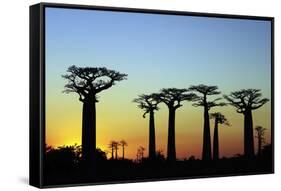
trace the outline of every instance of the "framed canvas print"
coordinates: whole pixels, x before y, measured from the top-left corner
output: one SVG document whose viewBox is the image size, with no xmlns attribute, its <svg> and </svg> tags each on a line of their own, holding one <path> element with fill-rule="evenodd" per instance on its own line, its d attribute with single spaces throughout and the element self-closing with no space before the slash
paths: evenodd
<svg viewBox="0 0 281 191">
<path fill-rule="evenodd" d="M 265 174 L 274 172 L 274 64 L 274 19 L 270 17 L 231 15 L 172 11 L 41 3 L 30 7 L 30 184 L 41 188 L 62 186 L 150 181 L 223 176 Z"/>
</svg>

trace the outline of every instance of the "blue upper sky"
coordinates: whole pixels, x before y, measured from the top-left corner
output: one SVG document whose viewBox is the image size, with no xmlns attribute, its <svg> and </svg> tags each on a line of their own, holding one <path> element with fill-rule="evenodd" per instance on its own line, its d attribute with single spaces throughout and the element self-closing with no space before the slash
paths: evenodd
<svg viewBox="0 0 281 191">
<path fill-rule="evenodd" d="M 271 23 L 267 21 L 199 17 L 132 13 L 56 8 L 46 8 L 46 52 L 47 86 L 61 91 L 65 82 L 61 77 L 70 65 L 99 67 L 103 66 L 123 72 L 128 74 L 127 86 L 132 91 L 136 87 L 136 92 L 148 93 L 164 87 L 187 87 L 192 84 L 197 84 L 201 83 L 219 86 L 225 93 L 243 88 L 257 88 L 262 89 L 264 95 L 270 96 L 271 32 Z"/>
</svg>

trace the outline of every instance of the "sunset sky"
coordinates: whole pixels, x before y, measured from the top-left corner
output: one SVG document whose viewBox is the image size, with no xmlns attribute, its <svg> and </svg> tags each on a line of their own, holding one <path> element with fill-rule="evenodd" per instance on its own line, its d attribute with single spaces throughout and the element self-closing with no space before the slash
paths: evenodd
<svg viewBox="0 0 281 191">
<path fill-rule="evenodd" d="M 104 67 L 128 74 L 128 79 L 117 83 L 113 87 L 98 94 L 99 98 L 97 105 L 97 147 L 110 151 L 107 147 L 110 140 L 127 140 L 126 157 L 135 159 L 138 146 L 148 147 L 148 131 L 149 119 L 142 117 L 143 112 L 131 101 L 140 94 L 147 94 L 157 92 L 162 88 L 176 87 L 181 88 L 187 88 L 191 85 L 205 84 L 218 86 L 220 91 L 224 94 L 245 88 L 254 88 L 261 89 L 263 97 L 271 98 L 271 25 L 269 21 L 214 18 L 117 12 L 54 8 L 46 8 L 46 141 L 48 145 L 56 146 L 81 144 L 82 119 L 82 104 L 75 93 L 69 94 L 62 93 L 66 81 L 61 77 L 72 64 L 81 67 Z M 177 158 L 182 159 L 193 155 L 197 158 L 201 158 L 202 151 L 203 121 L 203 108 L 194 106 L 189 102 L 183 102 L 183 106 L 176 111 L 176 146 Z M 220 156 L 232 156 L 243 151 L 243 115 L 237 113 L 232 106 L 214 108 L 209 112 L 222 112 L 231 123 L 231 127 L 219 126 Z M 160 110 L 155 113 L 156 139 L 156 150 L 162 150 L 166 156 L 168 122 L 168 110 L 164 104 L 159 104 Z M 253 112 L 254 126 L 260 125 L 266 128 L 266 141 L 270 144 L 271 102 Z M 213 135 L 214 121 L 211 119 L 211 131 Z M 221 96 L 209 96 L 210 100 Z"/>
</svg>

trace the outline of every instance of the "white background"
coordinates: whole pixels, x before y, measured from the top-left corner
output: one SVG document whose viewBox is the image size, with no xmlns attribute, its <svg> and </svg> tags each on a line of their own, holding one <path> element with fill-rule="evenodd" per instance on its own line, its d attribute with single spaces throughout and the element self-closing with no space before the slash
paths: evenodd
<svg viewBox="0 0 281 191">
<path fill-rule="evenodd" d="M 32 190 L 37 190 L 28 185 L 28 120 L 29 116 L 28 112 L 29 72 L 29 5 L 40 2 L 35 0 L 2 0 L 0 7 L 0 116 L 0 190 L 7 191 L 11 190 L 15 191 Z M 280 5 L 278 5 L 279 0 L 234 0 L 230 1 L 222 0 L 149 0 L 99 0 L 95 1 L 87 0 L 56 0 L 57 3 L 67 3 L 111 6 L 158 9 L 174 10 L 231 14 L 241 14 L 250 15 L 271 16 L 275 17 L 275 75 L 276 89 L 275 100 L 276 110 L 275 135 L 276 139 L 275 143 L 276 149 L 276 173 L 273 175 L 265 175 L 234 177 L 185 180 L 145 183 L 122 184 L 95 186 L 90 186 L 56 189 L 52 190 L 68 190 L 72 191 L 89 190 L 111 191 L 126 190 L 191 190 L 212 190 L 221 191 L 244 190 L 248 189 L 257 191 L 270 189 L 277 190 L 281 185 L 280 163 L 281 159 L 280 144 L 281 140 L 279 127 L 281 122 L 280 117 L 281 109 L 280 104 L 281 94 L 279 86 L 281 69 L 279 64 L 280 58 L 279 56 L 281 27 L 280 23 L 281 17 Z"/>
</svg>

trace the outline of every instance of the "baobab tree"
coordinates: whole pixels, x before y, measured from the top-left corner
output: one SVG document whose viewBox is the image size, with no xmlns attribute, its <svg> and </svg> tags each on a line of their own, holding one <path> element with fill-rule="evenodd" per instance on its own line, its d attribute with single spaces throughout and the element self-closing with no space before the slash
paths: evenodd
<svg viewBox="0 0 281 191">
<path fill-rule="evenodd" d="M 116 141 L 114 142 L 115 156 L 116 161 L 118 158 L 118 151 L 120 144 L 120 143 Z"/>
<path fill-rule="evenodd" d="M 262 95 L 259 89 L 242 89 L 242 90 L 229 93 L 231 94 L 229 95 L 224 95 L 224 97 L 229 103 L 231 105 L 235 107 L 237 112 L 243 114 L 244 116 L 244 156 L 247 158 L 253 158 L 255 154 L 254 151 L 253 127 L 253 122 L 252 111 L 257 109 L 261 107 L 270 100 L 266 98 L 262 98 L 261 99 Z"/>
<path fill-rule="evenodd" d="M 216 95 L 220 94 L 220 90 L 219 92 L 217 86 L 209 86 L 201 84 L 200 85 L 192 86 L 187 90 L 201 94 L 199 97 L 198 94 L 196 99 L 192 99 L 195 103 L 192 105 L 196 107 L 200 106 L 204 108 L 204 119 L 203 138 L 203 139 L 202 160 L 207 161 L 211 160 L 212 159 L 211 146 L 210 127 L 209 114 L 209 110 L 214 107 L 219 106 L 223 106 L 227 104 L 223 103 L 219 103 L 217 102 L 221 100 L 221 98 L 217 98 L 212 101 L 207 100 L 207 96 Z"/>
<path fill-rule="evenodd" d="M 155 94 L 151 94 L 147 95 L 143 94 L 142 95 L 138 95 L 140 96 L 132 101 L 136 103 L 137 103 L 139 108 L 143 110 L 144 110 L 143 117 L 144 119 L 147 113 L 148 115 L 149 113 L 149 159 L 153 160 L 154 158 L 155 160 L 156 152 L 155 133 L 155 129 L 154 112 L 159 109 L 158 106 L 158 105 L 160 101 L 158 98 L 159 97 Z"/>
<path fill-rule="evenodd" d="M 169 88 L 165 89 L 162 89 L 158 95 L 157 95 L 159 100 L 167 105 L 169 112 L 168 131 L 168 135 L 167 156 L 167 160 L 171 162 L 175 161 L 176 159 L 175 137 L 175 118 L 176 110 L 182 106 L 181 102 L 186 100 L 190 101 L 196 97 L 196 95 L 192 93 L 187 93 L 187 89 Z"/>
<path fill-rule="evenodd" d="M 111 159 L 114 159 L 114 151 L 116 146 L 114 146 L 118 143 L 115 141 L 110 141 L 109 145 L 108 146 L 109 149 L 111 149 Z"/>
<path fill-rule="evenodd" d="M 219 124 L 229 126 L 229 123 L 225 116 L 219 112 L 215 112 L 217 113 L 211 113 L 210 115 L 210 119 L 214 119 L 215 123 L 214 122 L 214 127 L 213 144 L 213 160 L 218 160 L 219 158 L 219 139 L 218 126 Z"/>
<path fill-rule="evenodd" d="M 121 81 L 126 79 L 127 74 L 123 74 L 113 70 L 110 70 L 104 67 L 79 67 L 72 65 L 67 70 L 68 74 L 61 76 L 69 82 L 65 86 L 64 93 L 77 93 L 79 96 L 79 101 L 81 101 L 83 105 L 82 118 L 82 157 L 83 161 L 89 164 L 93 164 L 95 160 L 96 138 L 96 104 L 98 101 L 97 94 L 113 86 L 116 82 Z"/>
<path fill-rule="evenodd" d="M 122 148 L 122 157 L 123 161 L 125 157 L 125 146 L 128 146 L 128 144 L 125 140 L 121 140 L 119 143 Z"/>
<path fill-rule="evenodd" d="M 255 128 L 256 134 L 255 138 L 256 137 L 258 141 L 258 148 L 257 155 L 260 156 L 261 156 L 261 153 L 262 147 L 265 142 L 265 136 L 264 138 L 265 134 L 266 128 L 264 128 L 261 126 L 256 126 Z"/>
</svg>

